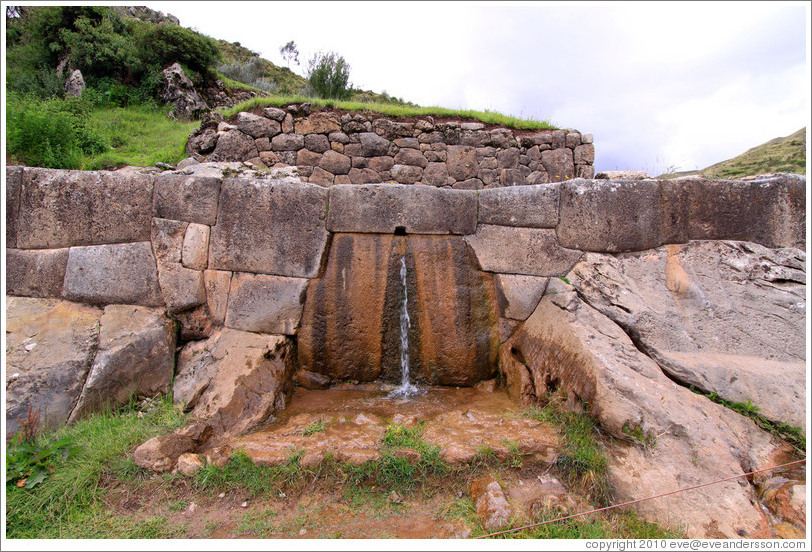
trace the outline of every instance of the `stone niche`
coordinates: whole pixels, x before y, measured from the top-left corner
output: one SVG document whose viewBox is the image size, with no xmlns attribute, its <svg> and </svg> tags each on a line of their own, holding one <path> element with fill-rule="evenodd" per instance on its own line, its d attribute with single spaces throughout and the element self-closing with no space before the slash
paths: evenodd
<svg viewBox="0 0 812 552">
<path fill-rule="evenodd" d="M 401 259 L 405 259 L 407 302 L 411 326 L 408 333 L 409 343 L 410 371 L 414 381 L 427 384 L 450 385 L 472 385 L 495 374 L 499 341 L 497 328 L 498 306 L 493 275 L 480 271 L 476 259 L 461 236 L 361 234 L 347 233 L 334 235 L 324 274 L 311 282 L 307 292 L 299 338 L 299 363 L 304 370 L 327 375 L 334 381 L 354 380 L 399 382 L 401 377 L 401 312 L 404 296 L 401 272 Z"/>
</svg>

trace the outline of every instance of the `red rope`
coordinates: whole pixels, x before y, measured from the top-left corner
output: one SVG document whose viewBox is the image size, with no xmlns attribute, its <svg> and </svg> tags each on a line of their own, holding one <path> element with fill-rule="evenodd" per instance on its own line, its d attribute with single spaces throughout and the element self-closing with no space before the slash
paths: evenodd
<svg viewBox="0 0 812 552">
<path fill-rule="evenodd" d="M 693 486 L 648 497 L 627 502 L 567 516 L 555 519 L 532 524 L 489 534 L 475 538 L 479 539 L 497 536 L 504 534 L 540 526 L 547 524 L 566 520 L 574 518 L 634 504 L 658 498 L 720 483 L 732 480 L 762 472 L 781 468 L 805 462 L 805 459 L 799 460 L 780 465 L 762 469 L 708 483 Z"/>
</svg>

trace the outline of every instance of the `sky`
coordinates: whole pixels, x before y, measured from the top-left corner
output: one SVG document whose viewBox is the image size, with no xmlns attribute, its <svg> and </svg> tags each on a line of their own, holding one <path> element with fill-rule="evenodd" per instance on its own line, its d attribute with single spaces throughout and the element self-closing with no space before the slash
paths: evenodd
<svg viewBox="0 0 812 552">
<path fill-rule="evenodd" d="M 810 4 L 806 2 L 348 2 L 146 2 L 149 7 L 178 16 L 181 24 L 213 37 L 238 42 L 280 66 L 285 64 L 278 49 L 292 39 L 298 45 L 302 67 L 290 66 L 301 75 L 306 61 L 317 51 L 335 50 L 351 65 L 350 79 L 354 87 L 387 93 L 424 106 L 485 110 L 549 121 L 558 126 L 593 134 L 596 151 L 595 170 L 644 170 L 655 176 L 669 170 L 696 170 L 729 158 L 776 137 L 786 136 L 807 125 L 810 115 L 809 44 Z"/>
</svg>

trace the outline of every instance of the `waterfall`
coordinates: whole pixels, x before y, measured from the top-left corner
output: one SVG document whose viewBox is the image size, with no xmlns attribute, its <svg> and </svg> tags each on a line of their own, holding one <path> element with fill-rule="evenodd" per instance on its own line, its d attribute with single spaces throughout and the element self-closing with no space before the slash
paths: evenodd
<svg viewBox="0 0 812 552">
<path fill-rule="evenodd" d="M 402 255 L 400 274 L 403 287 L 403 299 L 400 316 L 401 356 L 401 385 L 390 393 L 388 397 L 397 398 L 395 397 L 406 398 L 416 395 L 419 391 L 418 388 L 410 383 L 410 372 L 409 349 L 408 335 L 411 324 L 408 312 L 407 273 L 405 259 Z"/>
</svg>

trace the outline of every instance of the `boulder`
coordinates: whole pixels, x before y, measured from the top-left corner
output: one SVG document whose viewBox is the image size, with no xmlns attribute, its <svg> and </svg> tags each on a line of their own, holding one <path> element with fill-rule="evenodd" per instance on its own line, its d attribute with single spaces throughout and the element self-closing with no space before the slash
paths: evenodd
<svg viewBox="0 0 812 552">
<path fill-rule="evenodd" d="M 180 174 L 163 174 L 155 177 L 155 192 L 153 200 L 153 216 L 168 219 L 191 222 L 208 225 L 213 225 L 217 219 L 218 201 L 221 182 L 220 178 L 209 176 L 188 176 Z"/>
<path fill-rule="evenodd" d="M 176 432 L 151 438 L 133 451 L 133 460 L 139 467 L 156 472 L 172 472 L 177 466 L 179 457 L 195 450 L 198 444 L 190 437 Z"/>
<path fill-rule="evenodd" d="M 261 333 L 294 335 L 300 322 L 304 295 L 309 280 L 302 278 L 292 278 L 245 273 L 235 273 L 231 279 L 225 322 L 226 327 Z"/>
<path fill-rule="evenodd" d="M 207 305 L 209 313 L 214 323 L 219 325 L 223 325 L 226 318 L 228 297 L 232 273 L 227 271 L 213 270 L 205 270 L 203 274 Z"/>
<path fill-rule="evenodd" d="M 491 475 L 474 480 L 472 484 L 470 493 L 478 516 L 484 528 L 489 531 L 497 531 L 508 527 L 513 515 L 513 511 L 500 485 Z"/>
<path fill-rule="evenodd" d="M 79 69 L 75 69 L 65 83 L 64 88 L 66 97 L 77 97 L 81 96 L 85 88 L 85 84 L 82 73 Z"/>
<path fill-rule="evenodd" d="M 175 63 L 163 70 L 160 94 L 161 100 L 166 104 L 171 104 L 175 116 L 187 120 L 199 118 L 203 112 L 209 108 L 206 103 L 195 90 L 192 82 L 185 73 L 179 63 Z"/>
<path fill-rule="evenodd" d="M 337 132 L 341 131 L 341 124 L 338 116 L 333 113 L 327 112 L 318 112 L 294 121 L 295 133 L 303 135 L 316 133 L 321 134 L 328 134 L 332 132 Z"/>
<path fill-rule="evenodd" d="M 309 134 L 305 136 L 304 144 L 306 148 L 312 152 L 323 153 L 331 149 L 330 146 L 330 140 L 325 136 L 321 134 Z M 340 132 L 335 134 L 341 134 Z"/>
<path fill-rule="evenodd" d="M 465 238 L 474 251 L 483 270 L 499 273 L 538 276 L 563 276 L 572 268 L 582 255 L 581 251 L 562 247 L 556 238 L 555 230 L 550 229 L 520 228 L 483 224 L 477 227 L 476 233 Z"/>
<path fill-rule="evenodd" d="M 226 328 L 215 332 L 206 340 L 189 343 L 182 349 L 178 358 L 178 368 L 174 383 L 174 402 L 184 406 L 197 419 L 206 421 L 217 432 L 238 435 L 266 421 L 285 406 L 288 396 L 292 389 L 291 379 L 292 371 L 288 340 L 284 336 L 264 335 Z"/>
<path fill-rule="evenodd" d="M 299 363 L 304 370 L 326 375 L 335 381 L 347 380 L 372 381 L 380 377 L 392 382 L 400 382 L 400 357 L 401 351 L 400 318 L 404 291 L 401 277 L 402 257 L 406 265 L 409 312 L 411 323 L 409 334 L 409 350 L 412 376 L 423 383 L 445 385 L 472 385 L 493 375 L 498 341 L 496 296 L 491 275 L 480 272 L 474 259 L 461 237 L 419 235 L 402 237 L 385 234 L 334 234 L 323 276 L 312 281 L 308 288 L 298 341 Z"/>
<path fill-rule="evenodd" d="M 532 315 L 500 349 L 500 368 L 511 396 L 527 404 L 546 399 L 554 390 L 565 395 L 569 409 L 579 411 L 585 407 L 606 433 L 618 440 L 610 457 L 609 472 L 616 502 L 630 501 L 690 486 L 742 475 L 750 470 L 775 464 L 774 455 L 780 451 L 769 435 L 749 420 L 691 391 L 668 378 L 654 361 L 639 350 L 621 327 L 583 301 L 573 289 L 560 280 L 551 280 L 544 297 Z M 705 488 L 638 504 L 637 509 L 645 518 L 668 527 L 681 527 L 690 538 L 715 537 L 769 537 L 769 522 L 753 497 L 753 492 L 745 477 Z M 566 277 L 576 278 L 573 271 Z"/>
<path fill-rule="evenodd" d="M 559 184 L 540 184 L 524 186 L 483 190 L 479 194 L 478 223 L 483 224 L 540 228 L 555 228 L 558 223 Z"/>
<path fill-rule="evenodd" d="M 557 149 L 548 150 L 542 152 L 541 161 L 545 171 L 552 182 L 561 182 L 575 177 L 575 168 L 572 150 L 560 147 Z M 552 134 L 555 136 L 557 131 Z"/>
<path fill-rule="evenodd" d="M 274 136 L 271 141 L 271 146 L 273 151 L 295 151 L 304 148 L 304 137 L 300 134 L 285 133 Z"/>
<path fill-rule="evenodd" d="M 69 249 L 63 293 L 65 299 L 99 305 L 114 304 L 130 304 L 146 306 L 161 306 L 163 302 L 159 286 L 157 268 L 150 241 L 133 243 L 77 247 L 73 247 Z"/>
<path fill-rule="evenodd" d="M 68 249 L 19 250 L 6 248 L 6 293 L 10 295 L 37 297 L 61 297 L 68 258 Z"/>
<path fill-rule="evenodd" d="M 318 165 L 323 169 L 335 175 L 342 174 L 347 174 L 352 166 L 351 158 L 332 150 L 328 150 L 322 155 Z"/>
<path fill-rule="evenodd" d="M 17 246 L 21 249 L 58 248 L 80 245 L 96 245 L 149 240 L 150 233 L 151 205 L 149 199 L 153 192 L 153 176 L 137 173 L 123 174 L 106 171 L 72 171 L 36 168 L 26 168 L 22 174 L 22 178 L 17 227 Z"/>
<path fill-rule="evenodd" d="M 325 221 L 327 209 L 328 191 L 316 185 L 292 182 L 230 179 L 223 181 L 217 222 L 210 230 L 209 268 L 223 270 L 305 278 L 311 278 L 317 275 L 328 236 Z"/>
<path fill-rule="evenodd" d="M 237 116 L 237 125 L 238 130 L 245 134 L 250 136 L 255 139 L 273 137 L 281 132 L 281 126 L 279 122 L 270 119 L 262 116 L 247 112 L 240 112 Z"/>
<path fill-rule="evenodd" d="M 476 177 L 479 169 L 474 148 L 470 146 L 454 145 L 456 146 L 449 146 L 447 152 L 447 161 L 448 175 L 458 181 L 462 181 L 471 178 Z"/>
<path fill-rule="evenodd" d="M 372 132 L 361 132 L 359 136 L 361 147 L 361 156 L 366 157 L 384 156 L 388 155 L 390 141 Z"/>
<path fill-rule="evenodd" d="M 394 164 L 413 166 L 422 168 L 426 168 L 428 162 L 425 156 L 421 152 L 415 149 L 402 148 L 394 157 Z"/>
<path fill-rule="evenodd" d="M 249 135 L 238 130 L 228 130 L 221 135 L 218 140 L 213 152 L 209 157 L 209 161 L 244 161 L 258 156 L 259 155 L 254 138 Z M 273 138 L 277 138 L 278 135 Z"/>
<path fill-rule="evenodd" d="M 38 416 L 42 428 L 53 430 L 67 421 L 78 400 L 98 347 L 99 329 L 102 310 L 57 299 L 21 298 L 8 296 L 6 302 L 6 439 L 10 438 L 20 430 L 20 420 L 26 421 L 29 410 Z"/>
<path fill-rule="evenodd" d="M 274 107 L 267 107 L 263 109 L 264 115 L 268 118 L 275 121 L 282 122 L 287 114 L 284 110 Z"/>
<path fill-rule="evenodd" d="M 101 318 L 97 352 L 78 401 L 70 416 L 70 421 L 75 421 L 89 414 L 126 405 L 134 398 L 150 397 L 168 392 L 174 372 L 175 334 L 173 324 L 160 310 L 128 305 L 112 305 L 106 307 Z"/>
<path fill-rule="evenodd" d="M 372 184 L 359 186 L 331 188 L 330 193 L 330 209 L 327 220 L 327 227 L 332 232 L 393 233 L 400 227 L 406 234 L 470 234 L 476 230 L 476 197 L 474 192 L 442 189 L 426 186 L 391 185 L 387 184 Z"/>
<path fill-rule="evenodd" d="M 736 242 L 691 242 L 685 245 L 670 245 L 651 251 L 619 257 L 588 253 L 568 277 L 584 300 L 620 326 L 672 379 L 733 402 L 753 405 L 770 421 L 806 428 L 805 377 L 806 340 L 803 330 L 805 318 L 805 253 L 797 249 L 770 249 L 752 243 Z"/>
<path fill-rule="evenodd" d="M 428 184 L 439 187 L 447 185 L 448 175 L 446 163 L 436 162 L 427 163 L 426 167 L 423 171 L 423 181 Z"/>
<path fill-rule="evenodd" d="M 380 182 L 381 179 L 375 170 L 368 168 L 352 168 L 349 172 L 349 177 L 352 184 L 363 184 Z"/>
<path fill-rule="evenodd" d="M 419 166 L 401 165 L 396 165 L 398 164 L 392 166 L 391 171 L 391 175 L 393 179 L 402 184 L 413 184 L 420 181 L 424 172 Z"/>
</svg>

